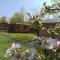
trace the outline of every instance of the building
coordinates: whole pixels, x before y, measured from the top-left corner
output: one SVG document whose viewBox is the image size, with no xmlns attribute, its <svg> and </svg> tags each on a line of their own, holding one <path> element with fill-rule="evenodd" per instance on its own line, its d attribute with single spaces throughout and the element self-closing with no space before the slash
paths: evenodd
<svg viewBox="0 0 60 60">
<path fill-rule="evenodd" d="M 8 28 L 8 32 L 12 32 L 19 33 L 27 33 L 31 32 L 31 25 L 27 24 L 9 24 Z"/>
<path fill-rule="evenodd" d="M 43 22 L 44 27 L 47 27 L 41 30 L 40 31 L 40 36 L 50 36 L 47 31 L 48 28 L 53 27 L 57 24 L 59 23 L 60 25 L 60 14 L 54 14 L 56 15 L 52 15 L 46 18 Z"/>
<path fill-rule="evenodd" d="M 0 31 L 8 31 L 8 24 L 6 23 L 0 23 Z"/>
</svg>

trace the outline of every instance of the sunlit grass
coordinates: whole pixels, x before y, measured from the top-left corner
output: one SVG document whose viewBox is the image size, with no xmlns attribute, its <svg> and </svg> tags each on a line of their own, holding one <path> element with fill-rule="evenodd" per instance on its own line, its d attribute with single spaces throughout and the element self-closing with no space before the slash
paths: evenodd
<svg viewBox="0 0 60 60">
<path fill-rule="evenodd" d="M 36 35 L 32 33 L 10 33 L 10 36 L 17 39 L 17 41 L 25 43 L 30 43 L 33 39 L 34 37 L 35 39 Z"/>
<path fill-rule="evenodd" d="M 16 42 L 12 40 L 11 41 L 8 37 L 2 36 L 0 36 L 0 60 L 12 60 L 12 57 L 6 58 L 4 57 L 6 50 L 10 47 L 13 42 Z M 10 37 L 15 38 L 19 41 L 27 43 L 31 41 L 33 37 L 34 37 L 36 36 L 32 33 L 12 33 L 0 32 L 0 35 L 3 34 L 9 35 Z"/>
</svg>

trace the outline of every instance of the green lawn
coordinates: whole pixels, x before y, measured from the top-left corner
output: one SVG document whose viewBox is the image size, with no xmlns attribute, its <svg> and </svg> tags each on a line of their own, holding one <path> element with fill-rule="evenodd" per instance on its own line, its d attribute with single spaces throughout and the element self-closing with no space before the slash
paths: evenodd
<svg viewBox="0 0 60 60">
<path fill-rule="evenodd" d="M 4 58 L 5 53 L 7 49 L 11 46 L 12 42 L 12 41 L 7 38 L 3 36 L 0 36 L 0 60 L 11 60 L 8 58 Z M 0 34 L 4 34 L 6 33 L 2 33 Z"/>
<path fill-rule="evenodd" d="M 35 39 L 36 35 L 32 33 L 12 33 L 14 34 L 10 33 L 10 36 L 15 38 L 19 41 L 25 43 L 30 43 L 33 39 L 34 37 Z"/>
<path fill-rule="evenodd" d="M 0 55 L 0 60 L 12 60 L 12 58 L 4 58 L 4 55 L 6 51 L 11 45 L 13 42 L 16 42 L 14 41 L 13 41 L 6 37 L 5 36 L 0 36 Z M 32 33 L 9 33 L 3 32 L 5 33 L 1 32 L 0 31 L 0 35 L 2 34 L 7 35 L 8 35 L 13 38 L 15 38 L 19 41 L 26 43 L 30 42 L 31 40 L 32 42 L 33 37 L 34 37 L 36 36 Z"/>
</svg>

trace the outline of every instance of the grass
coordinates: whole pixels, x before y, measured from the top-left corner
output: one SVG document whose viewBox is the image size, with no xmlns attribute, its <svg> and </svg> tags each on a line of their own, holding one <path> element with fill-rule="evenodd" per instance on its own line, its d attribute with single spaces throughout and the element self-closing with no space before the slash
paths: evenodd
<svg viewBox="0 0 60 60">
<path fill-rule="evenodd" d="M 0 32 L 0 34 L 3 34 L 7 32 L 5 32 Z"/>
<path fill-rule="evenodd" d="M 7 58 L 4 58 L 5 53 L 8 48 L 10 47 L 11 43 L 9 44 L 0 44 L 0 60 L 5 60 Z M 9 60 L 9 59 L 8 58 L 8 60 Z"/>
<path fill-rule="evenodd" d="M 30 37 L 31 35 L 31 37 L 35 35 L 32 33 L 10 33 L 10 36 L 17 38 L 26 37 Z"/>
<path fill-rule="evenodd" d="M 33 39 L 34 38 L 37 36 L 32 33 L 12 33 L 14 34 L 10 33 L 10 36 L 16 38 L 17 40 L 17 41 L 25 43 L 30 43 Z"/>
<path fill-rule="evenodd" d="M 12 60 L 12 57 L 8 58 L 4 58 L 4 55 L 6 51 L 11 45 L 14 41 L 11 40 L 4 36 L 0 36 L 0 55 L 0 60 Z M 27 43 L 31 41 L 33 37 L 34 37 L 36 36 L 32 33 L 12 33 L 0 32 L 0 35 L 2 34 L 6 34 L 7 36 L 7 34 L 12 37 L 17 39 L 18 40 L 22 42 L 26 42 L 24 43 L 28 42 Z"/>
<path fill-rule="evenodd" d="M 5 53 L 7 49 L 11 46 L 12 42 L 12 41 L 5 37 L 1 36 L 0 37 L 0 60 L 9 60 L 9 58 L 5 59 L 7 58 L 4 58 Z"/>
</svg>

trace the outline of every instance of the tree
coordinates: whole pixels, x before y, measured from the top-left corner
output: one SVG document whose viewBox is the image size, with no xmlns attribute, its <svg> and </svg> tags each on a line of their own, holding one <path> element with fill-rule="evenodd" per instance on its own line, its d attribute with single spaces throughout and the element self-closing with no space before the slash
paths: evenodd
<svg viewBox="0 0 60 60">
<path fill-rule="evenodd" d="M 42 7 L 38 14 L 36 14 L 33 16 L 32 17 L 30 13 L 27 14 L 30 16 L 30 19 L 32 23 L 32 27 L 35 33 L 36 31 L 38 37 L 40 34 L 39 33 L 42 28 L 43 24 L 43 17 L 46 16 L 44 15 L 48 13 L 48 9 L 46 5 L 46 3 L 43 4 L 44 7 Z"/>
<path fill-rule="evenodd" d="M 0 19 L 0 23 L 8 23 L 6 17 L 7 16 L 2 16 Z"/>
<path fill-rule="evenodd" d="M 28 21 L 24 21 L 24 24 L 30 24 L 31 26 L 32 23 L 29 19 Z"/>
<path fill-rule="evenodd" d="M 35 20 L 37 21 L 33 22 L 32 26 L 34 30 L 37 34 L 37 36 L 41 35 L 39 34 L 40 30 L 41 29 L 43 24 L 42 25 L 42 20 Z"/>
<path fill-rule="evenodd" d="M 58 9 L 56 10 L 60 10 L 60 0 L 51 0 L 55 3 L 52 4 L 53 8 Z"/>
<path fill-rule="evenodd" d="M 45 1 L 44 3 L 38 14 L 36 14 L 33 16 L 32 17 L 30 13 L 27 14 L 30 16 L 30 19 L 32 23 L 33 28 L 36 30 L 38 36 L 39 34 L 39 29 L 42 28 L 43 22 L 43 17 L 47 15 L 48 13 L 49 15 L 52 14 L 56 13 L 56 10 L 60 10 L 53 7 L 55 6 L 51 5 L 53 6 L 47 6 Z"/>
<path fill-rule="evenodd" d="M 11 20 L 10 18 L 10 22 L 11 24 L 16 23 L 22 23 L 23 19 L 22 15 L 20 14 L 22 13 L 17 12 L 13 15 L 15 16 L 12 16 Z"/>
<path fill-rule="evenodd" d="M 20 23 L 24 24 L 24 22 L 26 19 L 25 18 L 27 13 L 24 7 L 20 8 L 20 11 L 16 12 L 12 17 L 11 16 L 10 23 L 14 24 L 12 23 Z"/>
<path fill-rule="evenodd" d="M 30 18 L 32 24 L 33 32 L 36 32 L 38 37 L 39 35 L 40 28 L 42 28 L 42 24 L 43 26 L 41 18 L 39 15 L 30 16 L 32 15 L 29 13 L 27 14 L 31 17 Z"/>
</svg>

